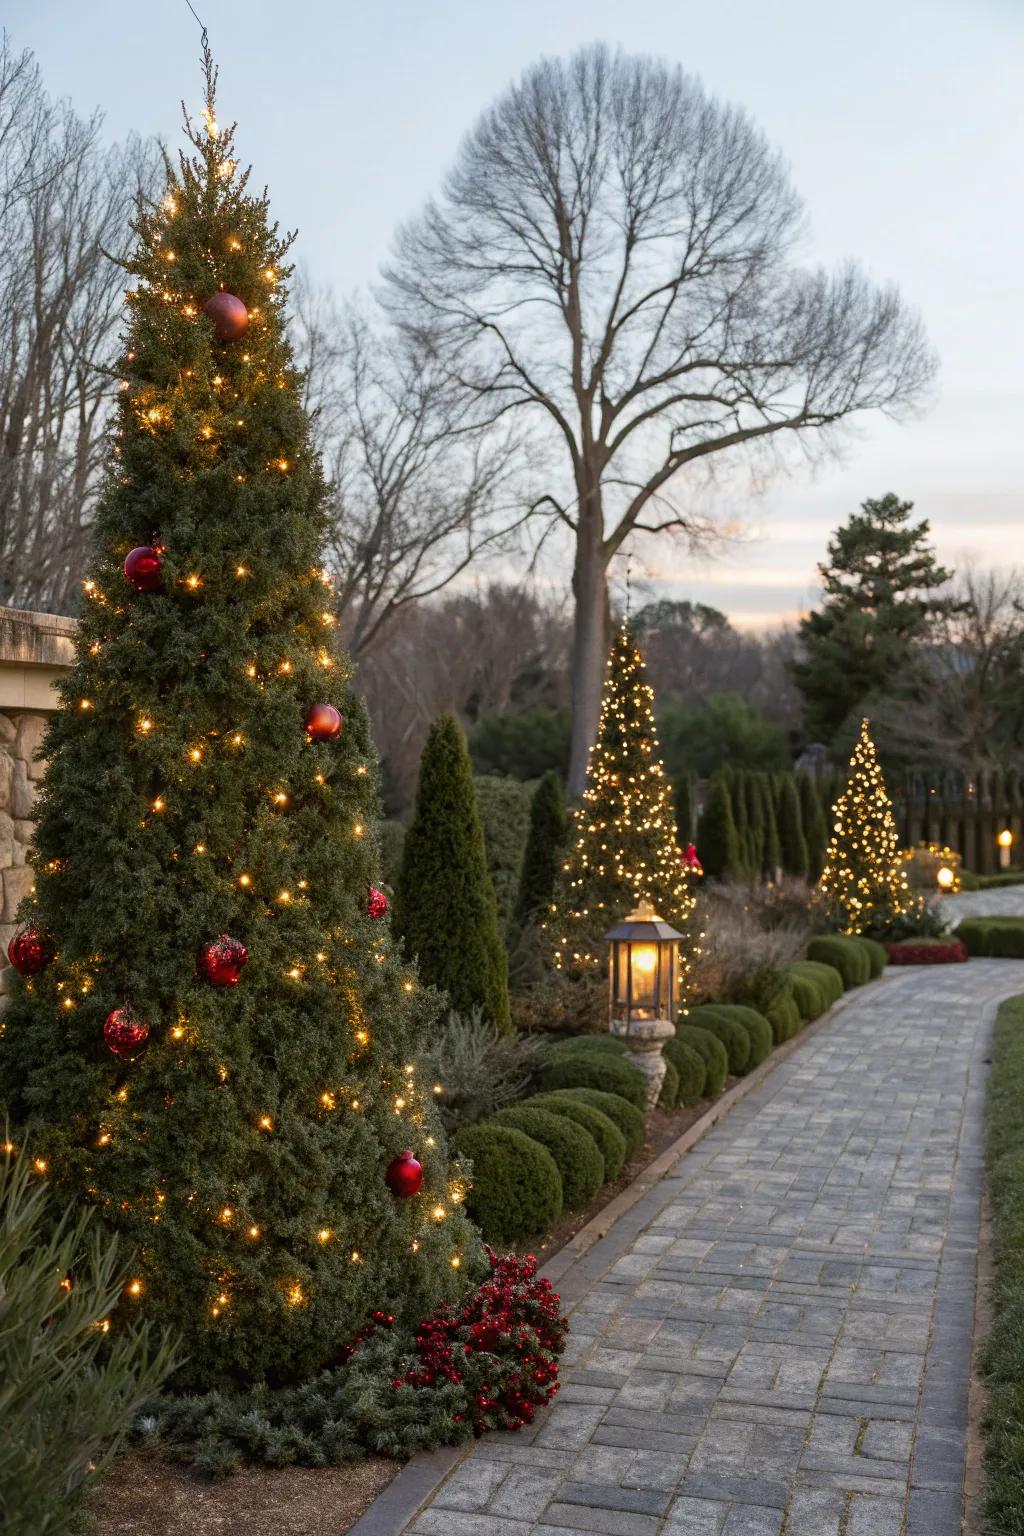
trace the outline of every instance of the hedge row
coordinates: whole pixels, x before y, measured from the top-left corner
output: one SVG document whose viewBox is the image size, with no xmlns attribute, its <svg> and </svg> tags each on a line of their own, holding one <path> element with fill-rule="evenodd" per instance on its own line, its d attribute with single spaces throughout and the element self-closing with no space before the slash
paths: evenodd
<svg viewBox="0 0 1024 1536">
<path fill-rule="evenodd" d="M 533 1095 L 458 1134 L 454 1148 L 474 1162 L 473 1186 L 466 1205 L 488 1241 L 505 1244 L 528 1241 L 548 1231 L 563 1211 L 586 1206 L 602 1183 L 616 1178 L 644 1144 L 646 1097 L 644 1077 L 627 1058 L 625 1042 L 609 1034 L 578 1036 L 544 1045 L 531 1066 Z M 788 966 L 780 989 L 764 1013 L 745 1005 L 718 1003 L 696 1006 L 677 1024 L 675 1037 L 664 1044 L 666 1068 L 659 1104 L 669 1110 L 721 1094 L 729 1074 L 744 1075 L 765 1060 L 773 1048 L 829 1009 L 848 986 L 860 985 L 879 973 L 886 959 L 883 947 L 865 939 L 836 936 L 812 941 L 808 958 Z"/>
<path fill-rule="evenodd" d="M 1024 918 L 1007 916 L 995 917 L 969 917 L 962 920 L 953 933 L 953 939 L 961 942 L 971 956 L 1002 958 L 1024 958 Z"/>
</svg>

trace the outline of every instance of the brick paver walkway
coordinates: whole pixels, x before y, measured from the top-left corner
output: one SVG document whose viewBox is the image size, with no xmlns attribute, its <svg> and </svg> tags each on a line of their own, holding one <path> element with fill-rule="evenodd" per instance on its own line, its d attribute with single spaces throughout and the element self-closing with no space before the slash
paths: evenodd
<svg viewBox="0 0 1024 1536">
<path fill-rule="evenodd" d="M 417 1536 L 565 1536 L 568 1530 L 615 1536 L 956 1536 L 960 1533 L 981 1167 L 981 1116 L 985 1062 L 995 1002 L 1024 988 L 1024 966 L 1010 961 L 972 961 L 969 965 L 894 972 L 853 999 L 817 1034 L 785 1059 L 598 1246 L 621 1253 L 594 1281 L 572 1315 L 572 1346 L 562 1395 L 528 1432 L 491 1436 L 474 1447 L 405 1529 Z"/>
</svg>

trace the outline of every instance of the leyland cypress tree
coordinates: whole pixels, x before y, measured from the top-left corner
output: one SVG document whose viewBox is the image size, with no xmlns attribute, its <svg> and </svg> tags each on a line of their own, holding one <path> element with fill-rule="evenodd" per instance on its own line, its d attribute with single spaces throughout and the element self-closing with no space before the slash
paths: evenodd
<svg viewBox="0 0 1024 1536">
<path fill-rule="evenodd" d="M 416 957 L 423 980 L 445 991 L 453 1009 L 466 1013 L 479 1006 L 502 1030 L 510 1027 L 507 960 L 501 936 L 495 892 L 487 867 L 484 839 L 477 807 L 472 771 L 464 734 L 454 715 L 445 714 L 433 725 L 422 755 L 414 816 L 405 839 L 402 868 L 396 893 L 394 921 L 409 954 Z"/>
<path fill-rule="evenodd" d="M 742 874 L 742 860 L 727 778 L 722 772 L 712 776 L 698 830 L 698 852 L 705 871 L 711 877 L 724 880 L 739 879 Z"/>
<path fill-rule="evenodd" d="M 549 908 L 553 898 L 566 830 L 565 800 L 561 776 L 551 769 L 540 781 L 531 799 L 530 824 L 523 859 L 515 915 L 516 924 L 521 928 Z"/>
<path fill-rule="evenodd" d="M 828 838 L 825 815 L 814 779 L 809 774 L 800 774 L 796 776 L 800 803 L 801 819 L 808 850 L 808 872 L 813 881 L 819 877 L 824 861 Z"/>
<path fill-rule="evenodd" d="M 34 1166 L 60 1200 L 92 1205 L 138 1254 L 120 1311 L 176 1327 L 189 1357 L 179 1379 L 193 1385 L 300 1380 L 332 1362 L 377 1308 L 411 1324 L 480 1270 L 480 1243 L 462 1213 L 430 1089 L 418 1085 L 415 1053 L 436 1008 L 392 941 L 377 891 L 377 766 L 365 712 L 330 641 L 335 614 L 323 571 L 324 487 L 285 330 L 288 245 L 234 159 L 233 130 L 217 126 L 210 58 L 204 123 L 186 123 L 192 151 L 167 164 L 164 198 L 137 212 L 116 424 L 72 669 L 44 744 L 48 765 L 32 854 L 37 880 L 18 957 L 23 969 L 0 1045 L 0 1092 L 16 1124 L 32 1117 Z M 399 1199 L 386 1179 L 393 1159 L 410 1146 L 425 1168 L 421 1192 Z"/>
<path fill-rule="evenodd" d="M 808 847 L 802 824 L 801 807 L 794 776 L 788 773 L 780 775 L 778 783 L 777 818 L 783 870 L 787 874 L 803 879 L 807 878 L 809 863 Z"/>
</svg>

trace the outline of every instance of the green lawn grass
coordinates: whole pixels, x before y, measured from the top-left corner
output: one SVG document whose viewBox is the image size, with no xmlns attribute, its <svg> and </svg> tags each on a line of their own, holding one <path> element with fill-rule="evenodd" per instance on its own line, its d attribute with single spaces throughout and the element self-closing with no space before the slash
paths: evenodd
<svg viewBox="0 0 1024 1536">
<path fill-rule="evenodd" d="M 1020 1536 L 1024 1531 L 1024 995 L 1006 1001 L 997 1014 L 986 1106 L 986 1158 L 992 1217 L 994 1274 L 992 1293 L 994 1319 L 981 1353 L 981 1368 L 988 1382 L 989 1402 L 984 1425 L 986 1439 L 985 1528 L 1002 1536 Z"/>
</svg>

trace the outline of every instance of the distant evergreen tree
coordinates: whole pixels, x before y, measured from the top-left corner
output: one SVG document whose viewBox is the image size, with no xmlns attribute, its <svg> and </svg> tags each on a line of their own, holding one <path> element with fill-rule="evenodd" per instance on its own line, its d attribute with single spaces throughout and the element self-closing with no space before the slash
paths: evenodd
<svg viewBox="0 0 1024 1536">
<path fill-rule="evenodd" d="M 801 812 L 801 820 L 808 851 L 808 872 L 811 879 L 815 880 L 820 876 L 828 843 L 828 832 L 825 815 L 815 782 L 807 773 L 796 776 Z"/>
<path fill-rule="evenodd" d="M 729 789 L 731 806 L 736 827 L 739 862 L 739 872 L 743 878 L 753 878 L 755 869 L 752 854 L 750 830 L 748 824 L 748 812 L 744 781 L 748 776 L 747 771 L 740 769 L 727 769 L 725 772 Z"/>
<path fill-rule="evenodd" d="M 696 793 L 696 779 L 694 774 L 686 772 L 680 775 L 675 788 L 675 810 L 678 842 L 683 847 L 695 841 L 697 828 Z"/>
<path fill-rule="evenodd" d="M 819 566 L 824 588 L 823 605 L 800 622 L 801 657 L 792 665 L 792 675 L 804 697 L 805 727 L 810 738 L 831 744 L 848 716 L 873 692 L 891 693 L 894 683 L 905 677 L 916 641 L 926 634 L 932 617 L 948 608 L 948 603 L 934 594 L 950 580 L 950 573 L 938 565 L 929 542 L 929 522 L 910 523 L 913 505 L 890 493 L 879 500 L 868 500 L 833 537 L 828 546 L 828 561 Z"/>
<path fill-rule="evenodd" d="M 800 801 L 795 779 L 792 774 L 779 775 L 778 798 L 778 826 L 783 869 L 786 874 L 803 879 L 807 878 L 809 867 L 809 851 L 803 827 Z"/>
<path fill-rule="evenodd" d="M 742 788 L 746 811 L 749 868 L 751 879 L 760 879 L 763 872 L 765 857 L 766 822 L 763 797 L 761 792 L 759 775 L 750 771 L 744 775 Z"/>
<path fill-rule="evenodd" d="M 723 880 L 741 878 L 742 866 L 738 838 L 728 783 L 725 774 L 719 773 L 712 776 L 698 830 L 697 849 L 706 875 Z"/>
<path fill-rule="evenodd" d="M 470 762 L 463 731 L 454 716 L 446 713 L 433 725 L 422 755 L 414 815 L 406 836 L 394 908 L 394 926 L 410 955 L 417 957 L 422 980 L 447 992 L 453 1009 L 466 1014 L 478 1005 L 502 1030 L 510 1027 L 507 958 L 501 939 L 496 898 L 488 869 Z"/>
<path fill-rule="evenodd" d="M 514 924 L 521 929 L 540 913 L 549 908 L 553 900 L 566 832 L 566 811 L 563 784 L 559 774 L 552 769 L 542 777 L 531 799 L 529 829 L 523 858 L 514 916 Z"/>
<path fill-rule="evenodd" d="M 782 853 L 775 809 L 775 798 L 771 776 L 766 774 L 758 775 L 758 786 L 762 807 L 764 834 L 762 866 L 763 878 L 770 881 L 775 880 L 782 865 Z"/>
</svg>

